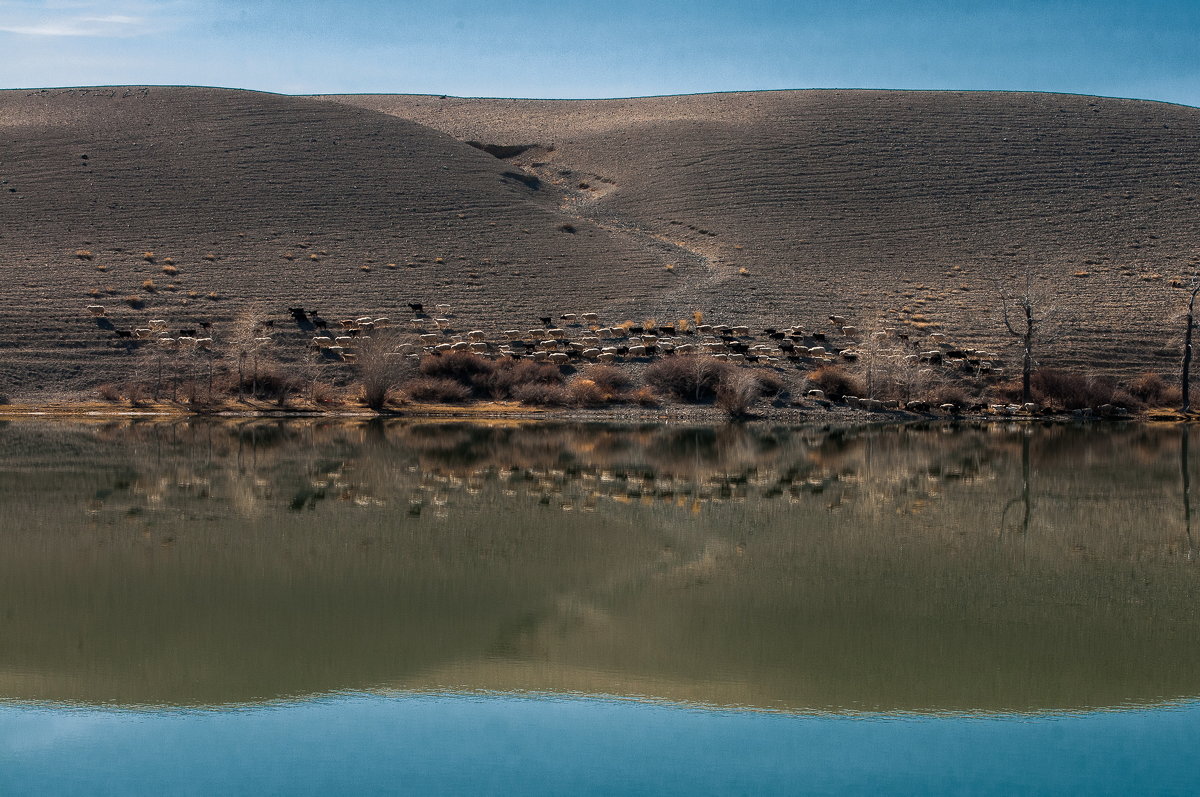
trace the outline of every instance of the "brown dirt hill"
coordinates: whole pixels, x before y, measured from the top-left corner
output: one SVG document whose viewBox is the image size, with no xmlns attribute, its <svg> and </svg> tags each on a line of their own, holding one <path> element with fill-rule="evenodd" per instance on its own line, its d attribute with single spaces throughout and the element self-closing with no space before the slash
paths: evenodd
<svg viewBox="0 0 1200 797">
<path fill-rule="evenodd" d="M 847 316 L 863 326 L 898 320 L 938 323 L 969 345 L 1000 345 L 992 279 L 1028 270 L 1059 305 L 1056 350 L 1047 359 L 1062 365 L 1113 372 L 1173 368 L 1178 335 L 1170 326 L 1183 301 L 1171 281 L 1200 267 L 1200 109 L 1143 101 L 1032 93 L 821 90 L 722 94 L 593 101 L 468 99 L 421 96 L 339 96 L 326 99 L 383 111 L 483 144 L 530 150 L 497 154 L 564 190 L 566 211 L 644 242 L 677 264 L 678 287 L 661 303 L 771 325 L 786 321 L 817 322 L 832 312 Z"/>
<path fill-rule="evenodd" d="M 816 324 L 836 312 L 867 328 L 879 320 L 938 325 L 969 346 L 1000 343 L 989 278 L 1029 269 L 1063 305 L 1057 363 L 1118 372 L 1174 367 L 1168 323 L 1182 299 L 1170 281 L 1199 267 L 1200 110 L 1157 103 L 1042 94 L 833 91 L 772 92 L 598 101 L 473 100 L 406 96 L 313 98 L 214 89 L 153 87 L 0 91 L 0 392 L 69 389 L 112 379 L 131 369 L 131 351 L 84 313 L 85 304 L 104 303 L 117 330 L 165 317 L 173 329 L 213 320 L 218 341 L 225 323 L 249 302 L 264 301 L 277 319 L 288 305 L 317 306 L 326 318 L 400 313 L 403 302 L 450 303 L 463 324 L 486 329 L 533 326 L 538 315 L 596 310 L 608 320 L 687 317 L 698 309 L 714 320 L 755 325 Z M 123 301 L 134 294 L 146 303 L 140 310 Z M 170 256 L 178 274 L 162 272 Z"/>
<path fill-rule="evenodd" d="M 640 244 L 563 213 L 556 188 L 538 185 L 514 167 L 438 131 L 376 112 L 321 101 L 244 91 L 155 87 L 0 91 L 0 380 L 0 393 L 68 389 L 121 377 L 133 364 L 129 351 L 84 311 L 87 304 L 104 304 L 116 329 L 144 326 L 150 318 L 166 318 L 173 330 L 211 319 L 217 330 L 249 302 L 263 300 L 279 319 L 290 304 L 318 308 L 326 318 L 394 314 L 407 302 L 450 302 L 461 319 L 530 321 L 549 310 L 647 302 L 675 283 Z M 123 299 L 138 294 L 147 306 L 135 310 Z M 163 273 L 172 258 L 177 274 Z"/>
</svg>

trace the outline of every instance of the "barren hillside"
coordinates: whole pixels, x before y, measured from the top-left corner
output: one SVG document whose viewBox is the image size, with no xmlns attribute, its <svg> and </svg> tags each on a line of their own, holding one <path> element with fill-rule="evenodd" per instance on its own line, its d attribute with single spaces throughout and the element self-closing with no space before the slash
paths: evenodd
<svg viewBox="0 0 1200 797">
<path fill-rule="evenodd" d="M 1200 110 L 1160 103 L 1067 95 L 984 92 L 833 91 L 822 90 L 723 94 L 592 101 L 551 101 L 443 98 L 424 96 L 344 96 L 330 99 L 387 112 L 485 145 L 539 145 L 507 159 L 567 192 L 566 210 L 647 242 L 665 242 L 678 265 L 679 297 L 719 315 L 749 316 L 752 322 L 815 321 L 838 312 L 867 327 L 879 319 L 926 319 L 981 345 L 998 331 L 991 280 L 1031 269 L 1047 293 L 1060 299 L 1057 362 L 1096 369 L 1162 367 L 1171 335 L 1163 323 L 1179 310 L 1180 296 L 1169 289 L 1172 278 L 1192 273 L 1200 262 Z"/>
<path fill-rule="evenodd" d="M 1200 110 L 1157 103 L 1042 94 L 827 91 L 772 92 L 598 101 L 519 101 L 400 96 L 308 98 L 229 90 L 154 87 L 0 92 L 0 339 L 0 387 L 21 393 L 76 388 L 110 379 L 131 367 L 133 351 L 83 310 L 101 302 L 117 329 L 164 317 L 174 329 L 212 320 L 216 336 L 241 307 L 260 301 L 279 319 L 290 305 L 317 307 L 325 317 L 407 314 L 406 302 L 449 303 L 461 322 L 487 330 L 537 325 L 537 316 L 591 310 L 610 321 L 683 318 L 701 310 L 710 319 L 756 326 L 818 325 L 832 312 L 865 326 L 904 320 L 977 345 L 1000 345 L 991 280 L 1030 269 L 1061 304 L 1056 363 L 1113 371 L 1173 368 L 1170 321 L 1183 294 L 1170 283 L 1200 266 Z"/>
<path fill-rule="evenodd" d="M 639 244 L 562 213 L 553 187 L 535 188 L 519 170 L 438 131 L 379 113 L 310 99 L 217 89 L 147 88 L 0 92 L 0 277 L 6 286 L 0 297 L 0 378 L 30 390 L 99 382 L 120 372 L 130 355 L 83 308 L 101 302 L 118 329 L 162 317 L 172 326 L 191 327 L 206 319 L 219 326 L 249 302 L 263 301 L 275 315 L 296 304 L 318 309 L 327 316 L 392 313 L 406 302 L 451 301 L 462 318 L 527 318 L 565 304 L 639 303 L 665 291 L 671 282 Z M 138 294 L 147 306 L 135 310 L 124 299 Z M 629 273 L 645 275 L 630 285 Z"/>
</svg>

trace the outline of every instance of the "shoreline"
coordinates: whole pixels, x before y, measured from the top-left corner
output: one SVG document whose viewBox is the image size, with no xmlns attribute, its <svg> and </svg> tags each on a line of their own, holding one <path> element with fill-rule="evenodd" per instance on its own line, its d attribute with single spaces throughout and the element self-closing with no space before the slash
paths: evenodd
<svg viewBox="0 0 1200 797">
<path fill-rule="evenodd" d="M 1200 423 L 1200 411 L 1185 415 L 1178 410 L 1154 409 L 1120 416 L 1076 415 L 1067 410 L 1047 414 L 1018 412 L 992 412 L 926 413 L 895 409 L 874 411 L 851 408 L 836 402 L 811 406 L 769 407 L 741 419 L 732 419 L 712 405 L 667 405 L 648 408 L 628 405 L 593 408 L 560 408 L 532 407 L 515 402 L 480 402 L 462 405 L 417 403 L 380 412 L 361 407 L 317 408 L 299 406 L 279 407 L 243 402 L 242 406 L 199 411 L 171 402 L 146 403 L 142 406 L 122 406 L 109 402 L 87 401 L 49 401 L 45 402 L 16 402 L 0 405 L 0 422 L 31 419 L 78 420 L 135 419 L 149 420 L 216 419 L 318 419 L 370 421 L 404 419 L 420 420 L 532 422 L 557 421 L 610 423 L 629 422 L 651 423 L 708 424 L 779 422 L 800 424 L 826 422 L 856 425 L 899 423 L 972 421 L 978 422 L 1075 423 Z"/>
</svg>

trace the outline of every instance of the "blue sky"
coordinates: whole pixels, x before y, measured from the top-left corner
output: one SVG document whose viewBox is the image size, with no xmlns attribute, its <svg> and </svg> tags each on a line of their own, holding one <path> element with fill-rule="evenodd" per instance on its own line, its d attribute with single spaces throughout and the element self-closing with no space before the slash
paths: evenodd
<svg viewBox="0 0 1200 797">
<path fill-rule="evenodd" d="M 970 0 L 704 1 L 457 0 L 330 2 L 322 0 L 112 0 L 0 0 L 0 87 L 130 84 L 218 85 L 292 93 L 382 92 L 525 97 L 603 97 L 754 89 L 836 87 L 1040 90 L 1145 98 L 1200 106 L 1200 1 L 1025 0 L 974 2 Z"/>
</svg>

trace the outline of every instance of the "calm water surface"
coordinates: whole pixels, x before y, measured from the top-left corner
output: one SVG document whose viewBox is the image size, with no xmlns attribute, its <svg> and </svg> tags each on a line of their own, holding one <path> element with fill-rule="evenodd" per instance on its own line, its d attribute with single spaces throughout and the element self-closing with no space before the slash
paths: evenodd
<svg viewBox="0 0 1200 797">
<path fill-rule="evenodd" d="M 870 429 L 290 422 L 0 425 L 0 793 L 328 793 L 1195 793 L 1200 787 L 1192 755 L 1200 730 L 1200 575 L 1191 521 L 1192 460 L 1186 433 L 1173 427 L 891 427 Z"/>
</svg>

